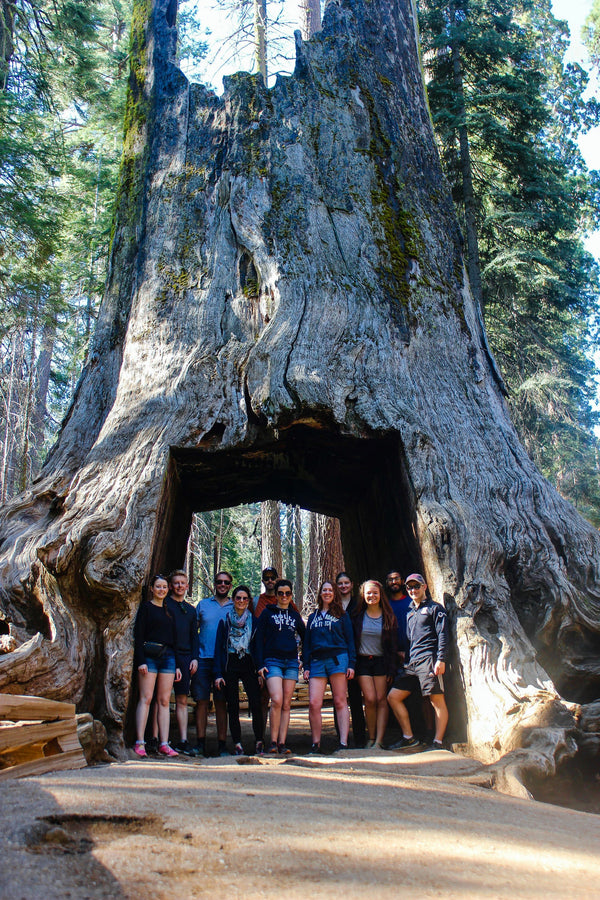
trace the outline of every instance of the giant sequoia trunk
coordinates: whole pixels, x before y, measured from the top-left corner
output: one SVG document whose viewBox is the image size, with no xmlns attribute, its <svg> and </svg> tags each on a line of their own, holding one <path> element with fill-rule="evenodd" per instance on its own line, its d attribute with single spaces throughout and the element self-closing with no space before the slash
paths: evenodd
<svg viewBox="0 0 600 900">
<path fill-rule="evenodd" d="M 492 761 L 503 755 L 522 773 L 528 767 L 547 772 L 575 749 L 577 707 L 600 695 L 600 537 L 536 471 L 512 428 L 465 272 L 460 234 L 439 163 L 424 95 L 411 0 L 344 0 L 329 4 L 320 34 L 297 46 L 296 72 L 267 91 L 259 77 L 229 77 L 223 99 L 187 81 L 175 64 L 175 2 L 138 0 L 135 7 L 132 79 L 126 126 L 126 146 L 108 283 L 90 357 L 57 444 L 34 487 L 5 510 L 1 530 L 3 616 L 21 645 L 0 659 L 0 689 L 69 699 L 105 718 L 116 748 L 123 733 L 132 676 L 131 626 L 144 583 L 151 571 L 182 565 L 192 512 L 275 497 L 340 519 L 346 564 L 356 581 L 394 569 L 425 571 L 433 596 L 450 610 L 455 641 L 453 728 L 480 758 Z M 585 721 L 594 729 L 599 718 L 592 707 Z M 597 735 L 587 734 L 586 749 L 598 748 Z"/>
</svg>

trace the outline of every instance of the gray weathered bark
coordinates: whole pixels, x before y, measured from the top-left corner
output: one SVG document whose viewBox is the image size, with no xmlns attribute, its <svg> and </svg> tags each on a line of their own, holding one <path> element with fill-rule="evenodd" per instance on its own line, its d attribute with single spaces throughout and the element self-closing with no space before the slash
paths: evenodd
<svg viewBox="0 0 600 900">
<path fill-rule="evenodd" d="M 152 570 L 183 564 L 192 512 L 261 499 L 282 499 L 340 519 L 345 555 L 355 580 L 423 567 L 434 597 L 448 606 L 457 646 L 452 726 L 482 760 L 506 759 L 508 789 L 530 770 L 551 773 L 562 757 L 574 753 L 577 730 L 598 720 L 578 708 L 600 694 L 600 536 L 534 469 L 511 425 L 466 276 L 459 230 L 437 156 L 418 61 L 410 0 L 342 0 L 328 5 L 321 32 L 305 45 L 298 39 L 296 72 L 266 91 L 259 77 L 229 77 L 223 99 L 187 81 L 176 66 L 173 2 L 154 0 L 150 24 L 139 1 L 134 12 L 133 79 L 109 281 L 88 363 L 55 449 L 33 489 L 6 508 L 0 528 L 3 615 L 25 642 L 0 659 L 0 689 L 73 699 L 107 723 L 114 749 L 122 736 L 131 682 L 131 627 L 143 584 Z"/>
</svg>

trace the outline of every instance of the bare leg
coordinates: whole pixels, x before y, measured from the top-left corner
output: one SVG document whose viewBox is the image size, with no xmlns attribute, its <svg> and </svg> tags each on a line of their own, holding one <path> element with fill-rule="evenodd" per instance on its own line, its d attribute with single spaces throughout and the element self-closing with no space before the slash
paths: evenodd
<svg viewBox="0 0 600 900">
<path fill-rule="evenodd" d="M 393 688 L 389 693 L 387 697 L 387 701 L 393 712 L 402 730 L 403 737 L 408 738 L 413 738 L 413 733 L 409 715 L 404 700 L 410 695 L 409 691 L 402 690 Z"/>
<path fill-rule="evenodd" d="M 174 673 L 163 672 L 158 674 L 157 681 L 157 693 L 158 715 L 159 737 L 160 743 L 164 743 L 168 742 L 170 721 L 170 710 L 169 706 L 174 678 Z"/>
<path fill-rule="evenodd" d="M 267 680 L 267 684 L 271 703 L 270 708 L 270 741 L 277 743 L 280 727 L 283 699 L 283 679 L 278 676 L 273 676 Z"/>
<path fill-rule="evenodd" d="M 369 675 L 364 676 L 360 675 L 359 680 L 365 706 L 365 715 L 369 737 L 372 741 L 376 739 L 377 699 L 374 677 Z"/>
<path fill-rule="evenodd" d="M 311 731 L 312 743 L 320 744 L 322 729 L 322 708 L 327 679 L 319 677 L 309 679 L 309 720 Z"/>
<path fill-rule="evenodd" d="M 388 684 L 386 676 L 374 676 L 376 695 L 377 710 L 376 715 L 376 743 L 381 745 L 383 741 L 388 720 L 389 710 L 387 699 L 387 694 Z"/>
<path fill-rule="evenodd" d="M 196 708 L 195 712 L 198 741 L 203 741 L 206 736 L 208 713 L 208 700 L 198 700 L 196 703 Z"/>
<path fill-rule="evenodd" d="M 187 740 L 188 720 L 188 700 L 187 695 L 176 695 L 176 717 L 181 741 Z"/>
<path fill-rule="evenodd" d="M 144 742 L 145 731 L 151 702 L 153 697 L 157 674 L 152 672 L 144 674 L 138 671 L 139 686 L 140 696 L 136 710 L 136 733 L 138 742 Z"/>
<path fill-rule="evenodd" d="M 337 716 L 340 743 L 344 745 L 348 744 L 349 720 L 349 713 L 347 699 L 347 679 L 345 673 L 338 673 L 330 676 L 330 681 L 333 697 L 334 706 Z"/>
<path fill-rule="evenodd" d="M 278 739 L 278 744 L 285 744 L 289 726 L 291 707 L 291 701 L 296 685 L 296 679 L 283 679 L 283 697 L 281 714 Z"/>
<path fill-rule="evenodd" d="M 435 740 L 441 742 L 444 736 L 448 721 L 448 712 L 444 696 L 443 694 L 434 694 L 429 697 L 434 710 L 436 722 Z"/>
</svg>

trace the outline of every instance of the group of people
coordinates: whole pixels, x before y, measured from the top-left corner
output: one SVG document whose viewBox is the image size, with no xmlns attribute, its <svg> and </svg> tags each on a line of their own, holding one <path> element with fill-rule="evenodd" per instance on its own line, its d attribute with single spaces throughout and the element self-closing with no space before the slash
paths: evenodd
<svg viewBox="0 0 600 900">
<path fill-rule="evenodd" d="M 386 588 L 377 580 L 365 580 L 355 598 L 351 578 L 343 571 L 332 581 L 324 581 L 318 590 L 317 607 L 305 623 L 294 602 L 292 583 L 270 566 L 262 570 L 263 593 L 254 601 L 249 587 L 241 584 L 232 591 L 233 578 L 227 571 L 215 576 L 214 595 L 193 605 L 186 600 L 189 579 L 183 570 L 152 578 L 148 599 L 140 605 L 134 628 L 134 662 L 139 678 L 139 700 L 136 710 L 136 754 L 143 758 L 152 750 L 163 756 L 205 756 L 209 701 L 213 695 L 219 755 L 227 757 L 227 720 L 236 755 L 244 755 L 239 708 L 239 684 L 243 685 L 251 715 L 255 754 L 292 754 L 287 742 L 292 698 L 302 662 L 304 679 L 309 683 L 309 720 L 313 755 L 321 753 L 322 709 L 327 683 L 331 688 L 339 750 L 347 749 L 351 717 L 355 747 L 382 749 L 390 708 L 400 726 L 403 737 L 387 749 L 398 750 L 418 748 L 421 742 L 414 734 L 411 717 L 424 700 L 433 714 L 433 748 L 441 748 L 449 717 L 443 691 L 448 648 L 447 611 L 429 597 L 426 580 L 417 572 L 404 579 L 396 570 L 387 575 Z M 179 742 L 173 749 L 169 742 L 170 698 L 174 689 Z M 194 747 L 188 740 L 188 698 L 190 691 L 195 703 L 197 741 Z M 152 709 L 152 747 L 144 736 Z M 267 712 L 269 708 L 269 744 L 265 744 Z"/>
</svg>

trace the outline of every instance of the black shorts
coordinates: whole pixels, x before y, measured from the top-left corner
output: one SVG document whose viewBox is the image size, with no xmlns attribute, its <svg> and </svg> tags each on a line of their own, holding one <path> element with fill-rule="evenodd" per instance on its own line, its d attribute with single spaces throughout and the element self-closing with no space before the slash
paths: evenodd
<svg viewBox="0 0 600 900">
<path fill-rule="evenodd" d="M 173 688 L 175 696 L 182 695 L 188 695 L 190 690 L 191 675 L 189 668 L 192 658 L 191 653 L 187 653 L 178 652 L 178 658 L 181 669 L 182 677 L 180 681 L 174 683 Z"/>
<path fill-rule="evenodd" d="M 355 673 L 356 677 L 362 676 L 387 676 L 387 671 L 385 661 L 383 656 L 368 656 L 358 655 Z"/>
<path fill-rule="evenodd" d="M 443 676 L 436 676 L 433 671 L 435 660 L 431 659 L 412 664 L 408 663 L 403 670 L 399 672 L 394 682 L 393 689 L 407 691 L 412 694 L 419 685 L 423 696 L 429 696 L 433 694 L 444 694 Z"/>
</svg>

